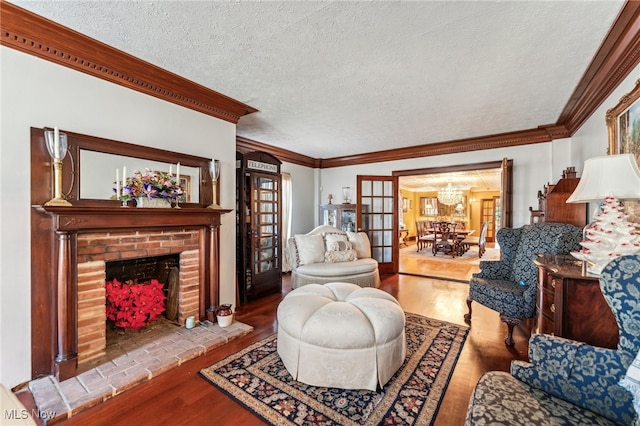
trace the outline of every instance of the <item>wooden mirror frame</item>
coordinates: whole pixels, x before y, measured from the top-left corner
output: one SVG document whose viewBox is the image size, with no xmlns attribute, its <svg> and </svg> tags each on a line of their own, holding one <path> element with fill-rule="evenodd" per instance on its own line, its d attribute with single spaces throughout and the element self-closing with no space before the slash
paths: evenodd
<svg viewBox="0 0 640 426">
<path fill-rule="evenodd" d="M 67 135 L 68 145 L 68 153 L 63 162 L 63 196 L 74 205 L 83 206 L 93 206 L 120 205 L 121 201 L 106 199 L 81 199 L 80 194 L 81 179 L 80 172 L 80 154 L 82 150 L 149 160 L 174 164 L 178 162 L 182 165 L 199 169 L 199 202 L 180 203 L 180 207 L 205 207 L 212 203 L 213 197 L 213 186 L 209 171 L 209 164 L 212 159 L 145 146 L 70 132 L 60 129 Z M 52 128 L 31 128 L 31 139 L 32 149 L 43 162 L 50 165 L 51 161 L 44 142 L 44 131 Z M 46 195 L 44 201 L 32 200 L 34 204 L 44 203 L 48 199 Z M 50 185 L 44 191 L 52 191 Z"/>
</svg>

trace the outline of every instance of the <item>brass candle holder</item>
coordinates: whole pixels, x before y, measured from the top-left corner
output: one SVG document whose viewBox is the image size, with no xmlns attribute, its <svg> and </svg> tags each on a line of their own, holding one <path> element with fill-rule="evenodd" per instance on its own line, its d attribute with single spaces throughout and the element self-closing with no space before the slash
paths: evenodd
<svg viewBox="0 0 640 426">
<path fill-rule="evenodd" d="M 53 130 L 45 130 L 44 134 L 47 149 L 54 162 L 54 198 L 45 203 L 45 206 L 71 206 L 72 204 L 65 199 L 62 194 L 62 178 L 63 160 L 66 156 L 68 144 L 67 141 L 67 135 L 63 133 L 60 133 L 56 126 Z"/>
<path fill-rule="evenodd" d="M 213 209 L 222 209 L 222 207 L 217 204 L 217 182 L 219 178 L 220 170 L 220 161 L 213 159 L 210 163 L 209 168 L 209 172 L 212 180 L 213 196 L 213 200 L 212 204 L 207 207 Z"/>
</svg>

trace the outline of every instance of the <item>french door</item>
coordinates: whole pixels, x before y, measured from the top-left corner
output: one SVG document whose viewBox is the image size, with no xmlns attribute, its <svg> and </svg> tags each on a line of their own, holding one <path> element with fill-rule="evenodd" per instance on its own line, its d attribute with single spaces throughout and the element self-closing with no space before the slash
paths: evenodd
<svg viewBox="0 0 640 426">
<path fill-rule="evenodd" d="M 501 194 L 499 200 L 499 206 L 496 212 L 497 214 L 496 231 L 501 228 L 506 227 L 512 227 L 512 201 L 513 187 L 512 189 L 513 181 L 513 160 L 510 160 L 505 157 L 502 161 L 501 170 Z"/>
<path fill-rule="evenodd" d="M 357 175 L 357 229 L 367 233 L 371 243 L 372 257 L 378 261 L 380 273 L 397 273 L 399 265 L 398 213 L 397 176 L 371 176 Z"/>
<path fill-rule="evenodd" d="M 486 233 L 486 242 L 495 242 L 496 225 L 500 226 L 496 222 L 496 201 L 499 200 L 499 197 L 492 197 L 494 198 L 481 199 L 481 223 L 488 222 L 487 232 Z"/>
</svg>

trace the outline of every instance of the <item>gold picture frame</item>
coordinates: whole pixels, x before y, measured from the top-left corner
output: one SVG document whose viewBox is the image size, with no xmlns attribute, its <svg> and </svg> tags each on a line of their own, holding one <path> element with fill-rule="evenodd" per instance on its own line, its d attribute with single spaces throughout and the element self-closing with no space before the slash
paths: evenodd
<svg viewBox="0 0 640 426">
<path fill-rule="evenodd" d="M 434 217 L 438 215 L 438 201 L 436 197 L 420 197 L 420 216 L 432 216 Z"/>
<path fill-rule="evenodd" d="M 634 89 L 630 92 L 624 95 L 616 106 L 608 110 L 606 114 L 606 119 L 609 140 L 608 147 L 608 154 L 612 155 L 632 153 L 640 166 L 640 131 L 640 127 L 634 127 L 634 121 L 640 126 L 640 79 L 636 81 Z M 640 201 L 634 200 L 628 200 L 624 202 L 626 211 L 629 215 L 629 220 L 635 223 L 640 223 Z"/>
</svg>

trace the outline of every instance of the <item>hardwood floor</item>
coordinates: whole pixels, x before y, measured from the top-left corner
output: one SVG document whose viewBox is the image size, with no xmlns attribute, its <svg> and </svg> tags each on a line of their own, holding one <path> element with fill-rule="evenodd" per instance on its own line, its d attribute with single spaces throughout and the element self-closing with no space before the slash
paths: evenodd
<svg viewBox="0 0 640 426">
<path fill-rule="evenodd" d="M 472 274 L 479 271 L 479 262 L 482 260 L 499 260 L 501 250 L 494 248 L 494 243 L 487 243 L 486 250 L 482 258 L 478 258 L 478 248 L 474 247 L 467 252 L 462 256 L 453 257 L 447 254 L 439 253 L 434 257 L 431 247 L 427 247 L 418 252 L 415 241 L 408 241 L 407 245 L 401 248 L 400 253 L 399 272 L 404 274 L 417 275 L 434 278 L 439 278 L 448 279 L 452 281 L 462 281 L 467 282 L 471 278 Z"/>
<path fill-rule="evenodd" d="M 289 275 L 284 275 L 282 294 L 273 295 L 239 308 L 235 319 L 254 326 L 254 332 L 229 343 L 145 383 L 124 392 L 63 422 L 66 425 L 155 425 L 160 424 L 177 425 L 190 424 L 243 425 L 260 425 L 264 423 L 198 375 L 199 370 L 277 331 L 276 311 L 279 301 L 290 290 Z M 434 425 L 445 426 L 463 425 L 467 404 L 472 390 L 481 374 L 487 371 L 500 370 L 508 371 L 510 362 L 515 359 L 527 359 L 528 331 L 518 326 L 514 334 L 515 345 L 512 349 L 505 346 L 506 326 L 499 321 L 498 314 L 474 303 L 474 316 L 470 331 L 450 381 Z M 466 311 L 467 284 L 406 275 L 382 276 L 381 288 L 396 297 L 405 311 L 459 324 L 465 324 L 463 316 Z M 25 390 L 17 394 L 28 409 L 34 408 L 29 392 Z"/>
</svg>

